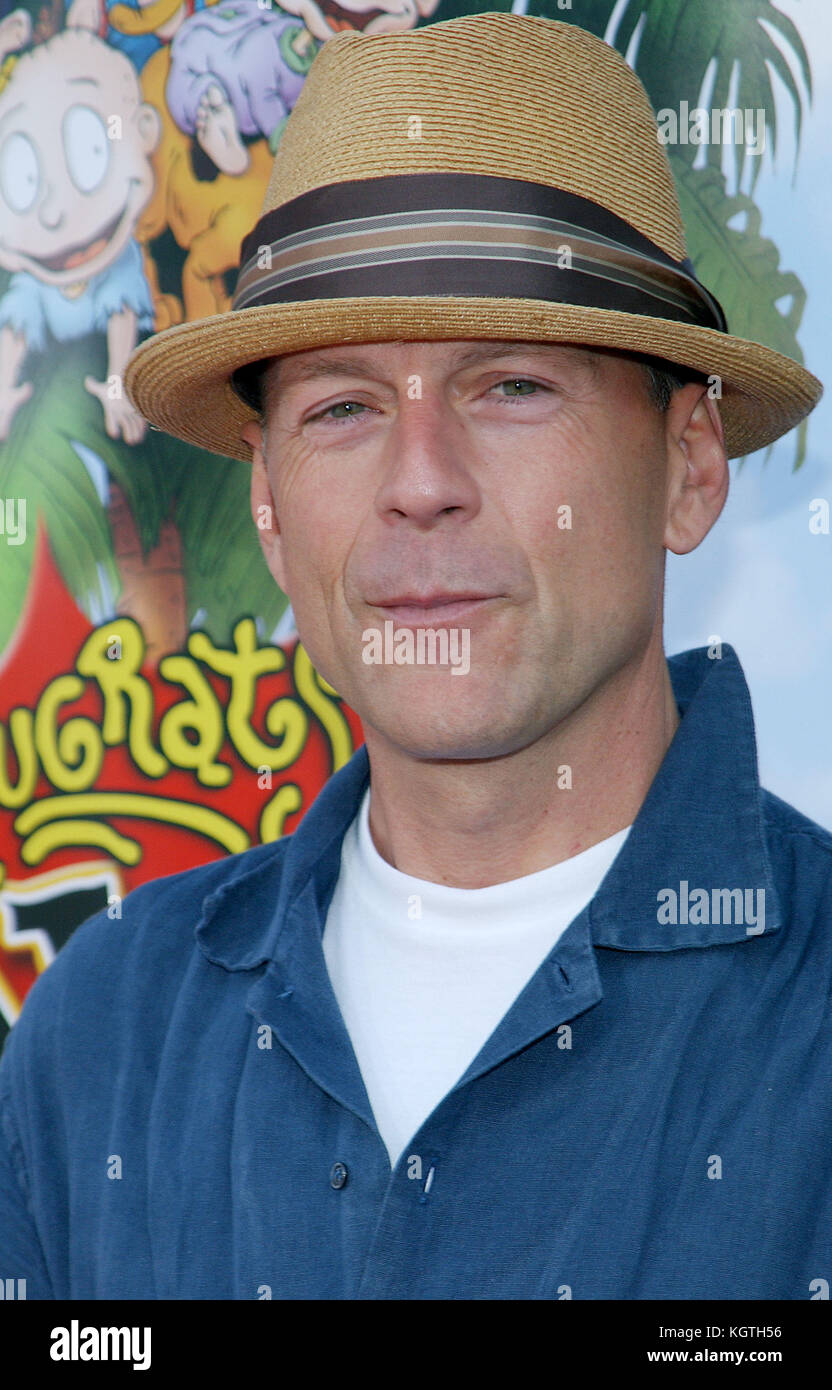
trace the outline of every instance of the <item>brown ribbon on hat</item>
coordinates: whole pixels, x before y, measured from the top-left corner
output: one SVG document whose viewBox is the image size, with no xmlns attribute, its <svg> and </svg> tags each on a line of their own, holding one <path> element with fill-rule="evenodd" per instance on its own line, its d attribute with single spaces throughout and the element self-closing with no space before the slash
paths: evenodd
<svg viewBox="0 0 832 1390">
<path fill-rule="evenodd" d="M 374 296 L 437 296 L 518 297 L 646 315 L 728 331 L 721 305 L 697 280 L 690 260 L 677 262 L 623 219 L 590 200 L 547 185 L 495 176 L 449 173 L 395 175 L 335 183 L 312 190 L 266 213 L 243 243 L 233 310 L 297 301 Z"/>
</svg>

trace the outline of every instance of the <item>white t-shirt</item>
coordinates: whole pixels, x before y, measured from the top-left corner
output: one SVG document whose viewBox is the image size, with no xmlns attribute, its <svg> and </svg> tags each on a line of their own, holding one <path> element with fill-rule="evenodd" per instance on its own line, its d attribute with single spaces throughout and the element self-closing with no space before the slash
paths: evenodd
<svg viewBox="0 0 832 1390">
<path fill-rule="evenodd" d="M 561 863 L 508 882 L 471 890 L 436 884 L 400 873 L 378 853 L 369 831 L 369 787 L 343 841 L 340 872 L 324 926 L 323 949 L 328 971 L 361 1071 L 378 1128 L 388 1150 L 392 1168 L 414 1133 L 462 1075 L 569 924 L 590 901 L 627 837 L 628 827 Z"/>
</svg>

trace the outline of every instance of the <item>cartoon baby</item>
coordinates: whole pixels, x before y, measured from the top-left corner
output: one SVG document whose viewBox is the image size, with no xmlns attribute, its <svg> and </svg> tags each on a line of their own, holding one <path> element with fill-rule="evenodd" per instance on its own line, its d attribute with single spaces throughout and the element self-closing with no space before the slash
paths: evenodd
<svg viewBox="0 0 832 1390">
<path fill-rule="evenodd" d="M 86 30 L 74 27 L 4 62 L 0 106 L 0 266 L 12 273 L 8 288 L 0 300 L 0 440 L 8 435 L 14 416 L 32 393 L 32 383 L 18 381 L 28 354 L 45 351 L 50 338 L 66 342 L 95 331 L 107 334 L 108 373 L 104 382 L 87 375 L 84 385 L 102 404 L 107 434 L 134 444 L 144 436 L 146 425 L 119 388 L 123 370 L 140 334 L 153 330 L 153 306 L 134 229 L 153 192 L 154 176 L 150 158 L 161 136 L 159 113 L 143 98 L 130 60 Z"/>
</svg>

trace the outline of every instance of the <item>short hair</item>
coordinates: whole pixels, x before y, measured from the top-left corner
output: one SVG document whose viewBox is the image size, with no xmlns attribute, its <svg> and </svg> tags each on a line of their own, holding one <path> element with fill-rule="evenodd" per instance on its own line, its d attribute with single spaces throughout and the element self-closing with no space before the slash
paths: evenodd
<svg viewBox="0 0 832 1390">
<path fill-rule="evenodd" d="M 659 413 L 666 413 L 674 392 L 693 382 L 705 386 L 709 378 L 701 371 L 657 357 L 615 349 L 608 351 L 635 362 L 641 366 L 646 377 L 648 396 L 652 404 Z M 255 410 L 262 423 L 265 419 L 264 378 L 267 369 L 276 359 L 272 357 L 258 360 L 237 369 L 232 375 L 232 386 L 243 401 Z"/>
<path fill-rule="evenodd" d="M 276 358 L 272 357 L 245 364 L 234 371 L 230 379 L 232 388 L 241 400 L 255 410 L 262 422 L 264 414 L 263 379 L 268 368 Z"/>
<path fill-rule="evenodd" d="M 638 359 L 646 374 L 648 385 L 648 394 L 653 404 L 660 413 L 665 413 L 669 407 L 672 396 L 675 391 L 693 382 L 707 387 L 708 377 L 700 371 L 657 359 Z"/>
</svg>

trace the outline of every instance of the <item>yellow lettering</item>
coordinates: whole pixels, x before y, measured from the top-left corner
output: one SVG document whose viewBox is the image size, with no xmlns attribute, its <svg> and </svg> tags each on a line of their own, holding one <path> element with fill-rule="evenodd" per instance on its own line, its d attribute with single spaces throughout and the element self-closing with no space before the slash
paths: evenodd
<svg viewBox="0 0 832 1390">
<path fill-rule="evenodd" d="M 132 619 L 121 618 L 94 631 L 85 643 L 77 659 L 77 670 L 83 675 L 95 680 L 101 690 L 104 701 L 104 714 L 101 733 L 106 746 L 116 746 L 126 741 L 134 762 L 148 777 L 159 778 L 168 770 L 169 763 L 152 745 L 153 694 L 151 684 L 139 674 L 145 650 L 144 638 L 140 628 Z M 114 630 L 122 642 L 121 660 L 108 660 L 107 645 L 112 642 Z"/>
<path fill-rule="evenodd" d="M 48 849 L 39 852 L 44 839 L 35 840 L 35 833 L 47 826 L 56 834 L 60 833 L 51 822 L 72 820 L 78 827 L 80 817 L 109 816 L 135 817 L 172 824 L 201 834 L 218 843 L 230 853 L 237 853 L 249 847 L 250 840 L 245 830 L 227 817 L 212 809 L 188 802 L 134 793 L 110 792 L 91 792 L 42 799 L 29 806 L 15 818 L 14 829 L 21 837 L 30 837 L 37 847 L 41 859 Z M 33 855 L 32 844 L 27 838 L 21 849 L 21 857 L 27 862 L 40 862 Z M 82 836 L 72 843 L 101 843 Z M 125 859 L 123 854 L 118 854 L 124 862 L 136 863 L 138 859 Z"/>
<path fill-rule="evenodd" d="M 316 716 L 326 732 L 330 743 L 332 759 L 332 774 L 348 761 L 354 750 L 350 727 L 340 708 L 340 702 L 337 693 L 314 668 L 308 655 L 299 641 L 295 647 L 293 673 L 296 687 L 301 697 Z"/>
<path fill-rule="evenodd" d="M 33 798 L 37 784 L 38 764 L 33 737 L 33 716 L 31 710 L 21 707 L 11 710 L 8 725 L 11 743 L 18 769 L 18 779 L 16 785 L 12 786 L 7 770 L 6 728 L 0 722 L 0 805 L 10 809 L 18 809 Z"/>
<path fill-rule="evenodd" d="M 79 698 L 84 692 L 83 683 L 77 675 L 63 675 L 52 680 L 39 698 L 34 721 L 34 742 L 45 774 L 54 787 L 66 792 L 79 791 L 93 784 L 101 768 L 104 751 L 100 732 L 93 719 L 78 717 L 70 719 L 61 727 L 56 726 L 59 706 Z"/>
<path fill-rule="evenodd" d="M 97 847 L 105 851 L 110 857 L 130 866 L 138 865 L 142 856 L 141 846 L 136 842 L 120 834 L 110 827 L 97 821 L 78 818 L 54 823 L 36 830 L 22 844 L 20 854 L 22 861 L 33 866 L 41 863 L 46 856 L 56 850 L 68 847 Z"/>
<path fill-rule="evenodd" d="M 278 747 L 264 743 L 251 726 L 257 682 L 262 675 L 284 669 L 286 662 L 282 649 L 270 646 L 258 649 L 254 621 L 247 618 L 236 623 L 233 635 L 235 650 L 217 649 L 205 633 L 193 633 L 188 644 L 191 655 L 231 681 L 231 690 L 226 712 L 226 723 L 232 743 L 242 759 L 252 768 L 265 766 L 277 771 L 291 765 L 302 751 L 308 731 L 308 720 L 305 710 L 294 700 L 287 698 L 276 700 L 265 713 L 266 731 L 282 741 Z"/>
<path fill-rule="evenodd" d="M 298 785 L 290 783 L 282 786 L 268 802 L 261 815 L 259 825 L 259 834 L 261 843 L 268 843 L 283 836 L 285 820 L 288 816 L 299 810 L 302 802 L 302 794 Z"/>
<path fill-rule="evenodd" d="M 211 787 L 224 787 L 231 781 L 232 773 L 229 765 L 215 761 L 225 736 L 221 707 L 208 681 L 192 658 L 185 656 L 167 656 L 159 664 L 160 674 L 167 680 L 181 684 L 190 694 L 193 699 L 180 701 L 165 713 L 159 726 L 159 741 L 163 752 L 172 764 L 178 768 L 195 770 L 200 784 Z M 194 744 L 184 735 L 187 729 L 193 729 L 199 737 Z"/>
</svg>

